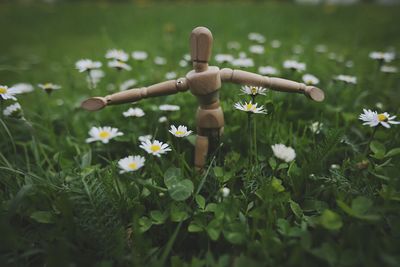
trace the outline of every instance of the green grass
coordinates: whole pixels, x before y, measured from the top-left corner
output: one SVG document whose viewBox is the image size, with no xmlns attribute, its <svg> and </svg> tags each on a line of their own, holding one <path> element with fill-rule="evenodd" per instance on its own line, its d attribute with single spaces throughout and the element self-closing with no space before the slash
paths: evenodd
<svg viewBox="0 0 400 267">
<path fill-rule="evenodd" d="M 363 108 L 376 109 L 378 101 L 389 114 L 399 114 L 400 74 L 386 74 L 378 72 L 378 63 L 368 58 L 369 51 L 391 49 L 400 50 L 399 7 L 367 5 L 344 7 L 322 6 L 300 6 L 285 4 L 208 4 L 142 5 L 108 4 L 31 5 L 23 6 L 0 4 L 0 85 L 10 85 L 20 82 L 38 83 L 53 82 L 63 86 L 49 97 L 39 89 L 18 97 L 27 120 L 2 117 L 0 127 L 0 237 L 0 262 L 12 266 L 62 266 L 72 264 L 79 266 L 325 266 L 398 266 L 400 261 L 398 253 L 400 226 L 399 208 L 400 188 L 398 172 L 400 139 L 398 127 L 379 128 L 369 145 L 372 130 L 357 119 Z M 267 39 L 265 56 L 253 56 L 257 65 L 271 65 L 281 70 L 281 77 L 300 81 L 302 75 L 282 70 L 282 61 L 293 57 L 307 63 L 307 72 L 319 77 L 326 96 L 326 102 L 314 103 L 302 96 L 271 92 L 256 100 L 268 109 L 268 115 L 257 117 L 258 164 L 249 164 L 249 154 L 246 114 L 232 109 L 233 103 L 245 98 L 237 85 L 224 85 L 221 89 L 221 103 L 225 113 L 226 125 L 219 156 L 209 160 L 205 173 L 199 174 L 192 170 L 193 139 L 175 140 L 167 131 L 168 126 L 157 122 L 162 113 L 155 108 L 162 103 L 179 104 L 182 110 L 168 114 L 169 123 L 186 125 L 195 131 L 196 99 L 189 93 L 144 100 L 137 104 L 147 113 L 142 119 L 128 120 L 121 115 L 130 105 L 109 107 L 95 114 L 79 109 L 80 102 L 90 96 L 110 94 L 106 87 L 133 77 L 143 86 L 163 81 L 166 72 L 175 71 L 182 77 L 190 69 L 179 67 L 178 62 L 188 51 L 188 35 L 198 25 L 208 26 L 214 34 L 214 53 L 227 53 L 226 42 L 239 41 L 246 52 L 251 43 L 247 38 L 248 32 L 261 32 Z M 88 90 L 84 75 L 74 69 L 75 62 L 82 58 L 101 60 L 105 66 L 104 53 L 111 48 L 119 48 L 127 51 L 146 50 L 152 58 L 158 55 L 168 58 L 168 65 L 156 66 L 151 59 L 141 64 L 130 61 L 132 72 L 117 73 L 104 66 L 106 76 L 95 90 Z M 182 158 L 173 151 L 159 159 L 148 156 L 138 145 L 137 136 L 156 133 L 158 139 L 180 148 L 184 153 Z M 106 145 L 85 143 L 90 127 L 105 125 L 116 127 L 126 134 Z M 116 166 L 119 159 L 131 154 L 146 156 L 146 167 L 132 174 L 119 174 Z M 274 158 L 270 146 L 276 143 L 290 144 L 296 151 L 296 160 L 288 165 Z M 185 201 L 177 201 L 164 179 L 171 179 L 182 187 L 192 180 L 195 189 Z M 313 51 L 316 44 L 326 44 L 329 50 L 355 63 L 351 68 Z M 352 86 L 332 82 L 332 77 L 339 74 L 357 75 L 358 85 Z M 325 126 L 320 134 L 313 134 L 308 127 L 314 121 L 321 121 Z M 275 38 L 281 41 L 282 47 L 274 50 L 268 43 Z M 293 56 L 293 45 L 303 45 L 304 53 Z M 222 199 L 220 189 L 225 186 L 231 189 L 229 197 Z M 400 66 L 397 59 L 391 65 Z M 256 66 L 247 70 L 257 72 Z"/>
</svg>

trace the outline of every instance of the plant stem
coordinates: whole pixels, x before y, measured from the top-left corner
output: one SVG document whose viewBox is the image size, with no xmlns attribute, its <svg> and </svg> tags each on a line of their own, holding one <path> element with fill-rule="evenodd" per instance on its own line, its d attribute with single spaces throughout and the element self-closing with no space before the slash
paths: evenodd
<svg viewBox="0 0 400 267">
<path fill-rule="evenodd" d="M 378 127 L 374 127 L 374 129 L 369 139 L 364 151 L 363 155 L 366 157 L 369 150 L 370 143 L 371 143 L 374 137 Z"/>
<path fill-rule="evenodd" d="M 252 122 L 252 115 L 249 111 L 248 114 L 248 130 L 249 148 L 249 164 L 251 165 L 253 161 L 252 159 L 253 155 L 253 148 L 252 131 L 252 126 L 251 128 Z"/>
</svg>

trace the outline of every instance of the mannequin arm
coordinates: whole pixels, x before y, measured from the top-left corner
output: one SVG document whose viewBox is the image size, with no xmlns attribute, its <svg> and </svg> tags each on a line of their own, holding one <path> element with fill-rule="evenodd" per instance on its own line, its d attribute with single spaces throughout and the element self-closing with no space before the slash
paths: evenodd
<svg viewBox="0 0 400 267">
<path fill-rule="evenodd" d="M 308 86 L 304 84 L 284 79 L 264 76 L 240 70 L 234 70 L 227 68 L 225 68 L 220 71 L 221 81 L 224 82 L 229 82 L 246 85 L 259 86 L 267 88 L 278 91 L 296 93 L 300 93 L 304 94 L 310 98 L 315 101 L 320 102 L 324 100 L 324 92 L 320 89 L 316 87 L 312 86 Z"/>
<path fill-rule="evenodd" d="M 95 111 L 103 108 L 108 105 L 112 105 L 138 101 L 144 98 L 159 96 L 174 94 L 179 92 L 188 90 L 189 88 L 186 78 L 181 78 L 176 80 L 171 80 L 155 84 L 148 87 L 136 88 L 120 92 L 102 97 L 93 97 L 86 100 L 82 102 L 81 107 L 87 110 L 91 111 Z"/>
</svg>

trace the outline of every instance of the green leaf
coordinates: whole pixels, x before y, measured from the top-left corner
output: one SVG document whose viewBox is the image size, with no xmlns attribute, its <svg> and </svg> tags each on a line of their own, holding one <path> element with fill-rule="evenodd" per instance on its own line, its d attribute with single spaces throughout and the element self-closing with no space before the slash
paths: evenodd
<svg viewBox="0 0 400 267">
<path fill-rule="evenodd" d="M 379 155 L 379 154 L 383 154 L 384 155 L 386 150 L 384 145 L 381 143 L 377 141 L 372 141 L 370 144 L 370 148 L 372 152 Z"/>
<path fill-rule="evenodd" d="M 204 229 L 196 223 L 195 222 L 191 222 L 188 227 L 188 232 L 202 232 Z"/>
<path fill-rule="evenodd" d="M 221 228 L 220 221 L 215 219 L 208 224 L 207 228 L 207 232 L 210 238 L 214 241 L 218 240 L 219 237 L 221 232 Z"/>
<path fill-rule="evenodd" d="M 393 149 L 392 149 L 386 153 L 385 157 L 392 157 L 400 154 L 400 148 L 395 148 Z"/>
<path fill-rule="evenodd" d="M 271 183 L 273 189 L 278 192 L 283 192 L 285 189 L 283 185 L 282 186 L 282 182 L 281 180 L 274 177 L 273 176 Z"/>
<path fill-rule="evenodd" d="M 292 211 L 295 215 L 297 218 L 301 219 L 303 216 L 303 211 L 299 205 L 295 202 L 291 200 L 288 202 L 290 203 L 290 207 Z"/>
<path fill-rule="evenodd" d="M 269 166 L 270 164 L 271 169 L 275 169 L 275 168 L 277 165 L 276 159 L 274 157 L 270 157 L 268 163 L 269 161 Z"/>
<path fill-rule="evenodd" d="M 81 168 L 83 169 L 90 166 L 91 165 L 92 157 L 92 151 L 90 150 L 82 156 L 81 163 Z"/>
<path fill-rule="evenodd" d="M 35 220 L 35 221 L 40 223 L 49 224 L 54 223 L 54 218 L 52 213 L 48 211 L 34 211 L 30 216 L 31 219 Z"/>
<path fill-rule="evenodd" d="M 204 197 L 200 195 L 196 195 L 195 200 L 197 204 L 199 207 L 199 209 L 200 207 L 203 211 L 205 207 L 205 201 Z"/>
<path fill-rule="evenodd" d="M 333 210 L 325 209 L 320 217 L 320 222 L 323 227 L 329 230 L 339 230 L 343 225 L 342 219 L 341 219 L 340 215 L 332 211 Z"/>
<path fill-rule="evenodd" d="M 194 186 L 191 180 L 185 179 L 181 181 L 176 181 L 176 182 L 169 185 L 168 191 L 172 199 L 176 200 L 177 201 L 183 201 L 190 197 L 193 192 L 194 188 Z"/>
<path fill-rule="evenodd" d="M 139 228 L 140 232 L 142 233 L 147 231 L 152 225 L 152 220 L 149 218 L 144 216 L 140 218 L 138 222 L 140 227 Z"/>
<path fill-rule="evenodd" d="M 154 210 L 150 212 L 150 216 L 153 221 L 153 224 L 159 225 L 164 223 L 167 217 L 167 214 L 162 212 L 158 210 Z"/>
<path fill-rule="evenodd" d="M 215 167 L 213 168 L 214 174 L 215 176 L 219 178 L 224 176 L 224 173 L 222 168 L 220 167 Z"/>
<path fill-rule="evenodd" d="M 351 208 L 355 213 L 360 215 L 364 214 L 372 207 L 373 203 L 371 200 L 365 197 L 361 196 L 360 196 L 352 200 Z"/>
<path fill-rule="evenodd" d="M 171 167 L 165 172 L 164 177 L 164 182 L 167 187 L 168 188 L 175 184 L 179 181 L 183 179 L 183 176 L 181 170 L 177 168 Z"/>
</svg>

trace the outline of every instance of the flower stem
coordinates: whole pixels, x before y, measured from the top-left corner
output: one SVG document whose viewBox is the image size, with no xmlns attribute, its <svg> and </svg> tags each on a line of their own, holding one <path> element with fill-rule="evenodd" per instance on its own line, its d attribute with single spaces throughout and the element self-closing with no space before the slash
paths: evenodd
<svg viewBox="0 0 400 267">
<path fill-rule="evenodd" d="M 251 165 L 253 162 L 252 158 L 253 156 L 253 146 L 252 129 L 252 115 L 249 111 L 248 113 L 248 130 L 249 148 L 249 164 Z"/>
<path fill-rule="evenodd" d="M 364 157 L 366 157 L 368 153 L 370 144 L 372 141 L 374 137 L 378 127 L 374 127 L 374 129 L 371 135 L 365 148 L 364 153 L 363 152 Z"/>
</svg>

